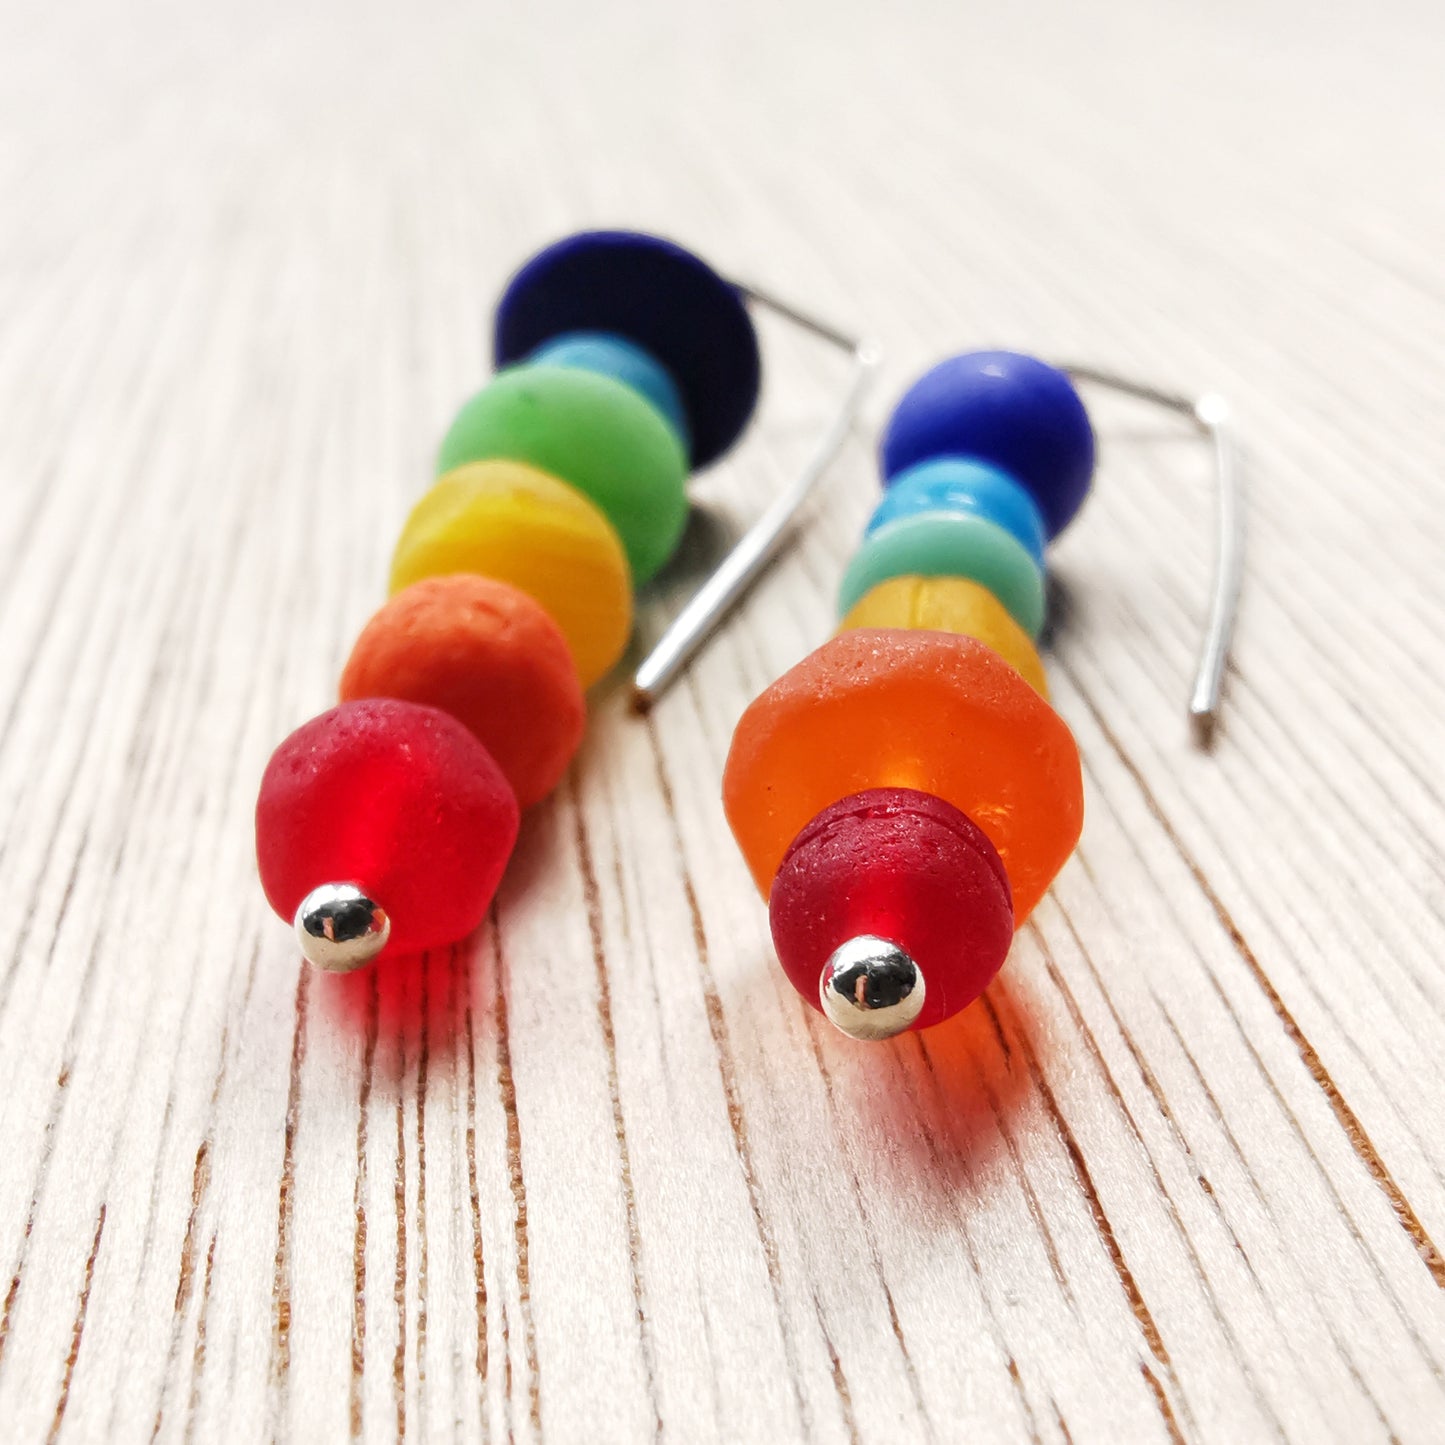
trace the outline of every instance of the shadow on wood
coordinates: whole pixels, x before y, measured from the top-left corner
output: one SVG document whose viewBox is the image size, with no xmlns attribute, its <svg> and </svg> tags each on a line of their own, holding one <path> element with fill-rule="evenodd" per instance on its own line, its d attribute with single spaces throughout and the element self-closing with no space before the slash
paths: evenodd
<svg viewBox="0 0 1445 1445">
<path fill-rule="evenodd" d="M 1015 1006 L 1010 983 L 997 978 L 981 999 L 950 1021 L 921 1034 L 909 1033 L 887 1044 L 861 1046 L 838 1036 L 819 1019 L 813 1022 L 818 1063 L 828 1077 L 833 1106 L 857 1148 L 870 1152 L 870 1164 L 897 1193 L 923 1197 L 939 1207 L 935 1217 L 952 1227 L 952 1203 L 987 1190 L 987 1172 L 1004 1148 L 1012 1117 L 1031 1094 L 1029 1070 L 1016 1059 L 999 1020 L 1009 1017 L 1011 1030 L 1025 1027 L 1026 1012 Z M 1037 1054 L 1043 1041 L 1032 1039 L 1029 1047 Z"/>
</svg>

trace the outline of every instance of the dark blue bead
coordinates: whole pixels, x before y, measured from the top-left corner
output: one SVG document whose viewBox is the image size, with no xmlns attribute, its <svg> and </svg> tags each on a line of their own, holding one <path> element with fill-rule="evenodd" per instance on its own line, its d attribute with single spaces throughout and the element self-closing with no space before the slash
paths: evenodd
<svg viewBox="0 0 1445 1445">
<path fill-rule="evenodd" d="M 1095 449 L 1093 432 L 1081 399 L 1065 372 L 1017 352 L 972 352 L 948 359 L 924 374 L 902 397 L 888 423 L 880 450 L 885 482 L 922 461 L 948 455 L 975 458 L 999 466 L 1023 484 L 1039 508 L 1051 540 L 1059 534 L 1076 513 L 1087 495 L 1094 467 Z"/>
<path fill-rule="evenodd" d="M 524 359 L 549 339 L 570 331 L 613 332 L 643 347 L 665 367 L 680 389 L 691 433 L 693 466 L 704 466 L 726 451 L 743 431 L 757 402 L 761 369 L 757 338 L 741 292 L 691 253 L 662 238 L 624 231 L 593 231 L 567 237 L 538 253 L 514 275 L 496 306 L 494 356 L 497 367 Z"/>
</svg>

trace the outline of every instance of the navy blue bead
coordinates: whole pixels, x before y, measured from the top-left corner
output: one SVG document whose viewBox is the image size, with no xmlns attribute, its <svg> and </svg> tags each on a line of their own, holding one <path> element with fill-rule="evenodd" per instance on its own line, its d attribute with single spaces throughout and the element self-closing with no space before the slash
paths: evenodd
<svg viewBox="0 0 1445 1445">
<path fill-rule="evenodd" d="M 1005 529 L 1021 543 L 1041 569 L 1044 565 L 1045 527 L 1036 505 L 1025 488 L 1001 468 L 977 460 L 949 456 L 918 463 L 893 478 L 867 524 L 865 538 L 892 521 L 913 515 L 962 512 L 979 516 Z"/>
<path fill-rule="evenodd" d="M 583 331 L 613 332 L 643 347 L 665 367 L 680 388 L 690 427 L 692 463 L 700 467 L 716 459 L 737 440 L 752 414 L 760 388 L 761 366 L 756 335 L 741 292 L 691 253 L 662 238 L 624 231 L 593 231 L 567 237 L 538 253 L 514 275 L 496 306 L 493 358 L 498 367 L 526 358 L 543 343 L 563 333 Z"/>
<path fill-rule="evenodd" d="M 1033 358 L 1013 352 L 972 352 L 945 360 L 923 375 L 902 397 L 887 425 L 880 450 L 885 481 L 920 462 L 945 455 L 971 457 L 997 465 L 1024 485 L 1041 511 L 1050 540 L 1059 534 L 1074 516 L 1087 495 L 1094 467 L 1094 434 L 1082 402 L 1070 379 L 1061 371 Z"/>
</svg>

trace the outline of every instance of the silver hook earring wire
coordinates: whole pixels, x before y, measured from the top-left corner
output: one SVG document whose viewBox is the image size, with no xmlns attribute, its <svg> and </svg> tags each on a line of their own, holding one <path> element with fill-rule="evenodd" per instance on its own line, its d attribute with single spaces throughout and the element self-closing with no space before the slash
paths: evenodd
<svg viewBox="0 0 1445 1445">
<path fill-rule="evenodd" d="M 634 704 L 642 711 L 653 705 L 723 619 L 744 596 L 779 549 L 790 524 L 846 440 L 882 358 L 874 343 L 853 337 L 753 286 L 738 286 L 748 302 L 771 311 L 853 357 L 853 374 L 835 417 L 797 478 L 775 499 L 673 621 L 634 676 Z M 1245 548 L 1244 487 L 1237 435 L 1229 404 L 1217 392 L 1190 397 L 1087 366 L 1067 364 L 1062 367 L 1072 378 L 1150 403 L 1190 419 L 1211 444 L 1216 496 L 1216 555 L 1207 621 L 1188 707 L 1194 741 L 1202 748 L 1209 748 L 1217 726 L 1243 576 Z"/>
<path fill-rule="evenodd" d="M 749 304 L 769 310 L 852 357 L 853 367 L 850 382 L 834 417 L 804 468 L 787 488 L 779 494 L 677 616 L 639 668 L 633 682 L 634 706 L 644 711 L 657 700 L 733 607 L 741 600 L 777 552 L 792 521 L 846 440 L 882 358 L 874 344 L 855 338 L 751 285 L 737 286 Z"/>
<path fill-rule="evenodd" d="M 1192 397 L 1143 384 L 1096 368 L 1069 364 L 1062 367 L 1072 378 L 1142 400 L 1190 419 L 1211 444 L 1216 496 L 1216 551 L 1208 615 L 1188 708 L 1194 741 L 1205 750 L 1212 744 L 1221 709 L 1223 688 L 1243 579 L 1245 550 L 1244 485 L 1237 433 L 1228 402 L 1216 392 Z"/>
</svg>

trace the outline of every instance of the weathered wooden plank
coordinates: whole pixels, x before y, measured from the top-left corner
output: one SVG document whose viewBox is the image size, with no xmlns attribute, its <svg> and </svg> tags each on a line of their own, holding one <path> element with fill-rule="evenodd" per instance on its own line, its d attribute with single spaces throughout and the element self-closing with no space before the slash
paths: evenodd
<svg viewBox="0 0 1445 1445">
<path fill-rule="evenodd" d="M 1176 16 L 1128 2 L 1088 14 L 1051 3 L 976 13 L 919 5 L 469 11 L 441 0 L 392 13 L 286 6 L 20 9 L 0 19 L 0 866 L 11 936 L 0 963 L 0 1412 L 7 1439 L 206 1439 L 1433 1440 L 1445 1407 L 1445 1106 L 1439 588 L 1444 206 L 1427 185 L 1445 130 L 1436 97 L 1445 32 L 1433 10 L 1400 0 L 1351 25 L 1287 1 Z M 629 715 L 620 676 L 597 690 L 587 744 L 556 798 L 530 816 L 491 922 L 469 945 L 404 971 L 340 980 L 307 977 L 254 886 L 249 815 L 262 762 L 284 731 L 326 702 L 352 636 L 379 599 L 390 545 L 454 406 L 486 371 L 485 316 L 507 268 L 543 239 L 593 222 L 651 226 L 884 341 L 886 381 L 788 555 L 648 721 Z M 764 912 L 728 839 L 716 792 L 732 724 L 751 696 L 829 632 L 833 589 L 875 492 L 870 433 L 912 371 L 972 343 L 1014 345 L 1228 393 L 1245 423 L 1253 480 L 1250 576 L 1223 739 L 1211 758 L 1189 750 L 1181 709 L 1209 568 L 1205 456 L 1191 439 L 1140 409 L 1101 401 L 1099 494 L 1059 550 L 1051 677 L 1084 754 L 1090 811 L 1082 850 L 1020 938 L 1006 975 L 959 1024 L 885 1049 L 852 1048 L 801 1007 L 772 964 Z M 749 445 L 694 486 L 700 512 L 680 559 L 640 603 L 639 640 L 655 638 L 717 552 L 802 459 L 841 378 L 828 355 L 769 325 L 765 406 Z"/>
</svg>

